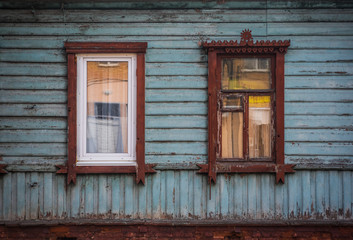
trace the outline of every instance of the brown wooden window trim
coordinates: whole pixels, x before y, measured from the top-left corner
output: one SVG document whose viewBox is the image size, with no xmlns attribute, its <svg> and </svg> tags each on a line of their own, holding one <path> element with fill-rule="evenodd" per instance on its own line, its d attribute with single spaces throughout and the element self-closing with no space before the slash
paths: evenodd
<svg viewBox="0 0 353 240">
<path fill-rule="evenodd" d="M 282 41 L 258 41 L 254 42 L 250 30 L 244 30 L 241 34 L 241 41 L 218 41 L 204 42 L 203 47 L 208 51 L 208 137 L 208 164 L 199 164 L 200 169 L 198 173 L 207 173 L 209 177 L 209 182 L 216 182 L 216 177 L 217 173 L 276 173 L 276 182 L 284 182 L 284 174 L 294 172 L 293 167 L 296 165 L 284 163 L 284 56 L 290 44 L 290 40 Z M 272 139 L 272 157 L 266 161 L 251 161 L 245 156 L 242 162 L 240 159 L 223 159 L 219 157 L 221 149 L 220 144 L 221 133 L 220 128 L 221 123 L 218 116 L 221 111 L 220 96 L 228 91 L 221 91 L 221 59 L 228 58 L 250 57 L 271 57 L 272 87 L 273 91 L 267 90 L 266 93 L 272 95 L 272 106 L 273 108 L 275 134 Z M 235 90 L 228 92 L 237 93 L 241 95 L 256 94 L 263 94 L 258 91 Z M 247 146 L 247 141 L 244 141 L 244 153 L 248 153 Z M 244 121 L 245 125 L 249 123 Z M 247 129 L 247 125 L 243 128 Z M 247 114 L 246 109 L 244 114 Z M 247 104 L 243 107 L 246 108 Z"/>
<path fill-rule="evenodd" d="M 56 173 L 67 173 L 67 184 L 71 182 L 76 183 L 76 174 L 111 173 L 136 173 L 136 183 L 140 182 L 145 183 L 145 173 L 155 173 L 154 164 L 145 164 L 145 78 L 145 55 L 147 47 L 147 42 L 66 42 L 65 46 L 68 59 L 68 160 L 66 165 L 58 165 L 59 169 Z M 137 95 L 137 100 L 136 109 L 137 113 L 136 136 L 136 160 L 137 166 L 76 166 L 77 136 L 76 122 L 77 120 L 76 98 L 77 92 L 77 71 L 76 54 L 84 53 L 133 53 L 137 55 L 137 68 L 136 73 Z"/>
</svg>

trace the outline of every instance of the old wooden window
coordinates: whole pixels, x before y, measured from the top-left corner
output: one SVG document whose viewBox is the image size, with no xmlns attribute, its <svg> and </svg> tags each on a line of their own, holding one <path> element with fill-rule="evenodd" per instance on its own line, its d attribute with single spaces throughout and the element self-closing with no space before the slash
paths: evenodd
<svg viewBox="0 0 353 240">
<path fill-rule="evenodd" d="M 290 43 L 289 41 L 258 41 L 254 43 L 250 30 L 244 30 L 241 35 L 241 41 L 218 41 L 206 42 L 202 45 L 208 50 L 208 87 L 209 101 L 208 105 L 209 125 L 209 131 L 208 164 L 200 165 L 200 173 L 208 173 L 210 181 L 216 181 L 216 173 L 249 172 L 276 172 L 277 182 L 284 181 L 284 172 L 293 172 L 292 165 L 284 164 L 284 56 Z"/>
<path fill-rule="evenodd" d="M 103 173 L 136 173 L 136 183 L 144 182 L 145 174 L 154 172 L 151 165 L 145 164 L 145 120 L 144 116 L 145 110 L 145 54 L 148 43 L 98 43 L 66 42 L 65 46 L 68 56 L 68 163 L 64 166 L 57 166 L 61 169 L 57 173 L 68 173 L 68 183 L 76 181 L 76 174 Z"/>
</svg>

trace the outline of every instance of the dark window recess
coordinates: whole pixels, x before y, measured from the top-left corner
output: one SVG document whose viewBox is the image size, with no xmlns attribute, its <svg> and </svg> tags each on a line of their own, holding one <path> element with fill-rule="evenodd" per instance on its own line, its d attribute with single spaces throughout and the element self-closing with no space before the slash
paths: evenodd
<svg viewBox="0 0 353 240">
<path fill-rule="evenodd" d="M 100 119 L 104 118 L 105 119 L 109 118 L 120 117 L 120 108 L 122 104 L 116 103 L 115 103 L 96 102 L 95 103 L 95 117 Z M 124 103 L 126 110 L 127 112 L 127 107 Z"/>
</svg>

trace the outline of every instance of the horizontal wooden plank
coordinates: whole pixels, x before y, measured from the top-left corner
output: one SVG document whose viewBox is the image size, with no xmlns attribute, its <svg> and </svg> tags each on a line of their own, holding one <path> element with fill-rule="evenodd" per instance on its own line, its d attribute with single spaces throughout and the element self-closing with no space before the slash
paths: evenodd
<svg viewBox="0 0 353 240">
<path fill-rule="evenodd" d="M 0 90 L 0 103 L 66 103 L 67 101 L 67 91 L 65 90 Z"/>
<path fill-rule="evenodd" d="M 33 62 L 52 63 L 59 62 L 63 63 L 66 62 L 66 53 L 61 49 L 53 50 L 55 49 L 0 49 L 0 61 L 7 62 Z M 291 49 L 286 55 L 286 62 L 322 62 L 349 61 L 353 61 L 353 50 L 348 50 L 332 49 L 328 50 L 316 49 L 304 49 L 306 50 Z M 172 49 L 168 48 L 164 49 L 155 49 L 151 48 L 147 50 L 146 58 L 146 62 L 207 62 L 207 54 L 200 46 L 199 48 L 189 49 Z"/>
<path fill-rule="evenodd" d="M 60 129 L 67 129 L 67 120 L 66 118 L 58 117 L 31 117 L 30 120 L 28 118 L 16 117 L 0 117 L 0 129 L 51 129 L 55 130 Z"/>
<path fill-rule="evenodd" d="M 325 62 L 346 61 L 352 61 L 353 59 L 353 50 L 347 49 L 343 50 L 337 49 L 324 49 L 326 50 L 318 49 L 305 49 L 301 50 L 295 49 L 290 49 L 285 56 L 286 65 L 290 62 Z"/>
<path fill-rule="evenodd" d="M 323 35 L 327 36 L 328 35 L 335 36 L 339 35 L 344 36 L 349 35 L 353 36 L 353 29 L 350 22 L 299 22 L 301 23 L 295 22 L 289 23 L 268 23 L 267 26 L 268 35 L 288 35 L 290 36 L 294 35 L 298 36 L 305 35 L 310 35 L 319 36 Z"/>
<path fill-rule="evenodd" d="M 304 75 L 308 76 L 317 75 L 336 76 L 353 75 L 353 62 L 336 62 L 332 63 L 328 62 L 313 62 L 309 63 L 297 62 L 293 62 L 285 65 L 285 74 L 288 75 Z"/>
<path fill-rule="evenodd" d="M 154 75 L 179 75 L 190 76 L 188 75 L 195 76 L 203 76 L 207 75 L 208 70 L 207 65 L 206 63 L 146 63 L 146 74 L 147 76 Z"/>
<path fill-rule="evenodd" d="M 207 105 L 206 103 L 202 103 L 200 102 L 196 103 L 190 102 L 192 103 L 146 103 L 146 115 L 206 115 L 207 113 Z"/>
<path fill-rule="evenodd" d="M 175 143 L 171 142 L 146 142 L 146 154 L 152 155 L 169 154 L 173 155 L 178 154 L 196 154 L 203 155 L 207 154 L 207 143 L 205 142 L 179 142 Z"/>
<path fill-rule="evenodd" d="M 37 89 L 39 90 L 43 89 L 60 90 L 66 90 L 67 88 L 67 78 L 65 77 L 48 77 L 42 76 L 44 77 L 22 76 L 5 76 L 1 77 L 1 88 L 4 89 L 28 89 L 33 90 Z"/>
<path fill-rule="evenodd" d="M 204 35 L 213 36 L 238 34 L 244 29 L 252 29 L 255 35 L 260 35 L 264 36 L 266 32 L 266 23 L 245 23 L 241 24 L 227 23 L 120 23 L 118 28 L 115 23 L 63 23 L 39 23 L 35 24 L 27 23 L 3 23 L 0 27 L 0 32 L 4 35 L 56 35 L 74 36 L 77 35 L 94 35 L 129 36 L 144 36 L 148 35 L 171 36 L 183 36 L 187 35 L 192 36 L 197 36 Z M 339 29 L 343 29 L 348 30 L 348 27 L 345 28 L 341 25 Z M 336 30 L 336 34 L 341 31 Z"/>
<path fill-rule="evenodd" d="M 349 76 L 286 76 L 285 79 L 285 85 L 286 89 L 292 88 L 309 89 L 314 89 L 319 88 L 317 89 L 327 88 L 331 89 L 336 88 L 341 88 L 352 89 L 353 85 L 352 76 L 347 75 Z"/>
<path fill-rule="evenodd" d="M 304 142 L 302 143 L 298 142 L 288 143 L 289 142 L 285 143 L 285 154 L 288 155 L 298 156 L 303 155 L 315 155 L 338 156 L 353 156 L 353 144 L 352 142 L 346 143 L 332 142 L 316 143 Z"/>
<path fill-rule="evenodd" d="M 308 89 L 288 89 L 286 90 L 285 91 L 285 101 L 288 102 L 294 101 L 313 102 L 353 102 L 353 89 L 314 89 L 316 90 Z"/>
<path fill-rule="evenodd" d="M 206 115 L 202 116 L 190 116 L 186 115 L 182 116 L 164 115 L 162 116 L 146 116 L 145 118 L 146 124 L 146 128 L 151 128 L 155 129 L 162 128 L 169 128 L 167 129 L 174 128 L 207 128 L 207 117 Z"/>
<path fill-rule="evenodd" d="M 89 23 L 140 23 L 149 22 L 153 23 L 158 22 L 171 22 L 175 23 L 184 22 L 197 22 L 201 23 L 208 22 L 265 22 L 266 18 L 266 10 L 260 9 L 251 9 L 217 10 L 219 9 L 211 10 L 179 10 L 181 9 L 171 10 L 165 9 L 161 10 L 155 9 L 152 15 L 150 10 L 109 10 L 65 10 L 65 16 L 60 9 L 56 10 L 52 9 L 41 10 L 37 10 L 33 13 L 31 9 L 26 10 L 22 9 L 11 10 L 3 9 L 0 12 L 0 22 L 45 23 L 68 22 L 78 23 L 82 22 Z M 345 19 L 349 17 L 339 19 Z"/>
<path fill-rule="evenodd" d="M 0 104 L 0 116 L 35 116 L 56 117 L 66 117 L 67 115 L 67 106 L 63 104 Z"/>
<path fill-rule="evenodd" d="M 33 13 L 32 9 L 25 10 L 21 9 L 12 10 L 2 9 L 0 12 L 0 22 L 13 22 L 36 23 L 74 22 L 98 23 L 101 22 L 127 23 L 132 22 L 172 22 L 176 23 L 181 22 L 236 22 L 263 22 L 267 21 L 272 22 L 324 22 L 353 21 L 353 11 L 350 9 L 272 9 L 265 10 L 261 9 L 242 9 L 222 10 L 216 9 L 212 10 L 202 9 L 198 11 L 190 10 L 162 10 L 154 9 L 153 16 L 149 10 L 123 10 L 119 11 L 115 10 L 65 10 L 65 15 L 62 14 L 62 10 L 47 9 L 45 10 L 37 10 Z"/>
<path fill-rule="evenodd" d="M 212 8 L 210 9 L 246 8 L 244 9 L 255 8 L 265 8 L 265 6 L 262 2 L 234 1 L 226 2 L 222 3 L 210 1 L 211 2 L 187 1 L 166 1 L 162 2 L 158 1 L 151 1 L 147 2 L 139 1 L 123 1 L 113 2 L 109 1 L 101 2 L 65 2 L 65 3 L 53 1 L 49 2 L 40 2 L 30 3 L 19 1 L 21 2 L 1 2 L 0 7 L 5 8 L 14 9 L 12 8 L 27 9 L 33 9 L 31 8 L 40 9 L 100 9 L 150 9 L 154 10 L 159 9 L 203 9 L 203 8 L 207 9 Z M 320 6 L 327 6 L 323 4 L 316 4 Z M 313 6 L 317 6 L 314 3 Z M 345 4 L 349 6 L 349 4 Z"/>
<path fill-rule="evenodd" d="M 240 32 L 234 32 L 230 35 L 218 36 L 201 36 L 197 37 L 193 36 L 69 36 L 71 37 L 54 35 L 50 36 L 0 36 L 0 48 L 12 48 L 16 49 L 20 48 L 37 49 L 64 49 L 64 41 L 101 42 L 112 42 L 137 41 L 148 42 L 148 48 L 147 53 L 151 49 L 155 48 L 172 49 L 183 49 L 187 48 L 192 49 L 199 49 L 201 41 L 210 40 L 240 40 Z M 254 35 L 254 40 L 283 40 L 290 39 L 291 43 L 290 50 L 301 48 L 312 49 L 343 49 L 353 48 L 353 36 L 289 36 L 285 35 L 271 36 L 258 36 Z"/>
<path fill-rule="evenodd" d="M 145 138 L 146 142 L 163 141 L 196 141 L 205 142 L 208 140 L 207 137 L 207 130 L 205 129 L 146 129 Z"/>
<path fill-rule="evenodd" d="M 146 90 L 146 101 L 149 102 L 179 102 L 183 101 L 202 102 L 206 102 L 208 98 L 207 91 L 208 90 L 203 90 L 195 89 L 191 90 L 185 89 L 178 89 L 166 90 L 158 89 L 155 89 L 151 90 Z"/>
<path fill-rule="evenodd" d="M 146 78 L 146 89 L 151 88 L 166 89 L 170 88 L 174 89 L 183 88 L 185 89 L 190 88 L 199 88 L 207 89 L 208 83 L 206 76 L 153 76 L 149 76 L 147 77 Z"/>
<path fill-rule="evenodd" d="M 353 9 L 315 9 L 309 8 L 311 9 L 268 9 L 267 14 L 267 21 L 272 22 L 349 22 L 353 21 Z"/>
<path fill-rule="evenodd" d="M 1 143 L 0 146 L 0 155 L 5 156 L 66 156 L 67 152 L 67 144 L 65 143 L 20 143 L 22 144 L 14 143 Z"/>
<path fill-rule="evenodd" d="M 43 143 L 66 143 L 67 141 L 67 131 L 65 130 L 26 130 L 22 129 L 20 130 L 0 130 L 0 142 L 3 143 L 8 143 L 12 142 L 17 143 L 38 143 L 36 142 Z"/>
<path fill-rule="evenodd" d="M 332 142 L 336 141 L 340 142 L 349 141 L 353 142 L 353 129 L 286 129 L 285 132 L 285 141 L 290 142 L 294 141 L 303 142 L 301 141 L 310 142 L 321 142 L 319 141 L 328 142 Z"/>
<path fill-rule="evenodd" d="M 285 118 L 285 127 L 288 128 L 336 128 L 351 129 L 353 125 L 353 120 L 352 116 L 332 115 L 297 115 L 299 116 L 293 115 L 286 115 Z"/>
<path fill-rule="evenodd" d="M 53 76 L 64 77 L 67 75 L 67 67 L 65 63 L 25 63 L 27 64 L 19 63 L 10 63 L 0 62 L 0 75 L 24 76 L 40 76 L 45 77 L 43 76 L 49 77 Z"/>
<path fill-rule="evenodd" d="M 335 103 L 325 102 L 327 103 L 313 102 L 289 102 L 285 103 L 285 114 L 291 114 L 296 115 L 300 114 L 318 115 L 316 114 L 327 115 L 341 115 L 348 114 L 352 115 L 353 113 L 353 103 L 338 103 L 340 102 Z"/>
<path fill-rule="evenodd" d="M 337 9 L 346 8 L 351 8 L 353 4 L 349 1 L 337 1 L 323 0 L 319 1 L 311 0 L 308 1 L 306 0 L 288 1 L 284 0 L 269 0 L 267 3 L 267 7 L 270 8 L 289 8 L 293 9 L 297 8 L 302 9 L 309 8 L 307 9 L 324 8 L 330 8 L 334 9 L 339 8 Z"/>
<path fill-rule="evenodd" d="M 325 167 L 322 165 L 336 165 L 338 168 L 339 164 L 342 167 L 346 166 L 347 167 L 352 164 L 353 164 L 353 156 L 323 156 L 318 155 L 314 156 L 285 156 L 285 163 L 290 164 L 297 164 L 298 166 L 299 167 L 303 165 L 308 165 L 312 167 Z"/>
<path fill-rule="evenodd" d="M 188 154 L 182 155 L 149 155 L 147 154 L 145 158 L 147 164 L 148 163 L 153 163 L 166 165 L 167 164 L 171 164 L 186 165 L 200 163 L 206 163 L 207 161 L 207 156 L 198 154 L 196 155 L 186 155 Z"/>
<path fill-rule="evenodd" d="M 9 167 L 15 165 L 17 170 L 24 170 L 25 168 L 35 170 L 33 171 L 38 170 L 49 169 L 54 170 L 56 169 L 55 165 L 61 165 L 66 163 L 67 159 L 65 156 L 53 156 L 55 157 L 37 156 L 33 157 L 27 156 L 3 156 L 3 158 L 1 162 L 1 164 L 8 164 L 7 168 L 9 171 Z M 20 168 L 21 165 L 24 165 L 24 167 Z"/>
</svg>

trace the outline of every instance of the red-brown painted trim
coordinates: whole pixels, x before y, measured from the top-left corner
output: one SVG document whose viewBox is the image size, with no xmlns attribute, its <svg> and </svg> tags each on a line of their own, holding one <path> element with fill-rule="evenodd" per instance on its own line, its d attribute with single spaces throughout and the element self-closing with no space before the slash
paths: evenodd
<svg viewBox="0 0 353 240">
<path fill-rule="evenodd" d="M 140 182 L 145 183 L 145 173 L 155 173 L 154 166 L 153 164 L 145 164 L 145 54 L 147 47 L 147 42 L 66 42 L 65 45 L 66 51 L 68 55 L 68 158 L 67 165 L 58 165 L 59 170 L 56 173 L 67 174 L 68 175 L 67 182 L 69 185 L 71 182 L 76 183 L 76 174 L 103 173 L 132 173 L 136 174 L 136 183 Z M 75 54 L 79 53 L 137 53 L 137 69 L 136 73 L 137 81 L 137 90 L 136 94 L 137 98 L 137 128 L 136 133 L 137 137 L 136 142 L 136 160 L 137 166 L 76 166 L 77 136 L 77 109 L 76 105 L 77 83 L 77 66 Z"/>
<path fill-rule="evenodd" d="M 8 165 L 4 164 L 0 164 L 0 172 L 1 174 L 5 174 L 8 173 L 4 168 Z"/>
<path fill-rule="evenodd" d="M 198 173 L 208 173 L 210 182 L 216 182 L 216 173 L 236 173 L 265 172 L 276 173 L 276 182 L 284 182 L 284 173 L 294 172 L 293 167 L 296 165 L 290 164 L 284 164 L 284 55 L 290 45 L 290 40 L 280 41 L 257 41 L 254 43 L 250 30 L 244 30 L 241 34 L 241 41 L 218 41 L 204 42 L 203 46 L 208 52 L 208 92 L 209 96 L 208 109 L 208 131 L 209 135 L 208 158 L 208 164 L 203 164 L 197 165 L 201 168 Z M 220 65 L 222 58 L 233 57 L 242 57 L 246 56 L 258 56 L 265 57 L 267 56 L 271 58 L 272 86 L 272 91 L 258 92 L 261 94 L 269 94 L 271 99 L 276 98 L 275 103 L 272 103 L 272 107 L 275 114 L 275 121 L 273 124 L 277 134 L 271 138 L 275 146 L 271 149 L 272 153 L 271 159 L 272 163 L 260 162 L 251 162 L 248 158 L 248 99 L 249 95 L 255 95 L 258 93 L 251 91 L 239 91 L 244 97 L 244 119 L 243 148 L 244 160 L 249 160 L 243 163 L 236 159 L 232 162 L 230 158 L 226 161 L 217 161 L 221 150 L 217 147 L 221 141 L 221 135 L 219 111 L 222 111 L 218 105 L 218 98 L 221 93 L 221 86 L 220 81 L 221 69 Z"/>
<path fill-rule="evenodd" d="M 146 53 L 147 46 L 147 42 L 65 42 L 65 44 L 64 45 L 67 53 Z"/>
<path fill-rule="evenodd" d="M 76 148 L 77 142 L 77 106 L 76 101 L 77 101 L 76 97 L 77 91 L 77 67 L 76 58 L 74 54 L 70 53 L 68 56 L 68 160 L 67 164 L 68 174 L 67 183 L 73 182 L 74 184 L 76 181 L 76 173 L 75 169 L 76 165 L 77 147 Z"/>
</svg>

